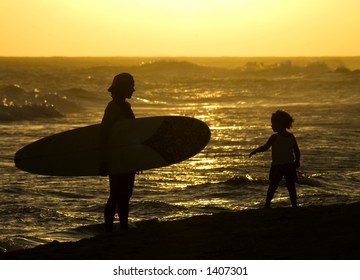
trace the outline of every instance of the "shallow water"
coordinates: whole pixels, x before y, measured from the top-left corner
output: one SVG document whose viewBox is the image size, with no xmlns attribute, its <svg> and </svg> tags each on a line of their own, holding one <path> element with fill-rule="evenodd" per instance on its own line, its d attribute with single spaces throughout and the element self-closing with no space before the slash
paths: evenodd
<svg viewBox="0 0 360 280">
<path fill-rule="evenodd" d="M 264 143 L 272 133 L 270 122 L 271 114 L 278 109 L 286 110 L 296 119 L 292 131 L 297 138 L 302 154 L 297 188 L 300 206 L 320 204 L 349 203 L 359 200 L 360 163 L 359 133 L 360 75 L 358 71 L 339 73 L 329 66 L 334 63 L 296 65 L 292 64 L 269 65 L 265 67 L 250 70 L 243 66 L 239 68 L 214 68 L 217 60 L 209 60 L 206 67 L 194 63 L 162 60 L 154 63 L 138 64 L 137 60 L 116 60 L 116 65 L 109 64 L 110 59 L 11 59 L 1 58 L 0 63 L 0 96 L 3 102 L 0 108 L 0 137 L 1 159 L 0 195 L 1 205 L 0 214 L 2 221 L 0 247 L 9 250 L 32 246 L 53 240 L 74 240 L 98 233 L 92 226 L 103 222 L 103 209 L 108 193 L 107 179 L 100 177 L 52 177 L 29 174 L 14 168 L 13 154 L 23 146 L 42 137 L 73 128 L 100 122 L 104 108 L 109 100 L 106 89 L 117 72 L 128 71 L 134 74 L 136 81 L 136 91 L 131 103 L 137 117 L 164 115 L 182 115 L 199 118 L 211 127 L 212 137 L 207 147 L 195 157 L 176 165 L 147 171 L 137 176 L 130 214 L 132 222 L 157 218 L 161 220 L 179 219 L 195 215 L 262 207 L 265 199 L 271 152 L 259 154 L 249 159 L 248 155 L 251 150 Z M 273 202 L 274 207 L 284 207 L 290 204 L 286 188 L 279 187 Z"/>
</svg>

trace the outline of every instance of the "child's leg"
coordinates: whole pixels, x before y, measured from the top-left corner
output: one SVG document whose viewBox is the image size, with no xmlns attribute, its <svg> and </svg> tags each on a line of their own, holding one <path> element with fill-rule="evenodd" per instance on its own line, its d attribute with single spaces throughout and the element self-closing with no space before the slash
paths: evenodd
<svg viewBox="0 0 360 280">
<path fill-rule="evenodd" d="M 282 178 L 282 176 L 281 171 L 280 171 L 278 166 L 273 166 L 270 168 L 269 177 L 269 181 L 270 181 L 266 199 L 265 206 L 266 208 L 270 208 L 271 200 L 272 200 L 280 182 Z"/>
<path fill-rule="evenodd" d="M 297 207 L 297 194 L 295 185 L 295 181 L 293 180 L 286 180 L 286 184 L 289 194 L 292 206 L 293 208 Z"/>
<path fill-rule="evenodd" d="M 271 201 L 273 198 L 275 193 L 278 186 L 278 182 L 274 182 L 270 181 L 269 188 L 268 188 L 266 200 L 265 205 L 266 208 L 270 208 Z"/>
<path fill-rule="evenodd" d="M 290 165 L 289 165 L 286 171 L 285 176 L 286 184 L 289 194 L 292 206 L 293 208 L 297 207 L 297 194 L 295 184 L 295 182 L 297 179 L 296 169 L 294 165 L 292 164 Z"/>
</svg>

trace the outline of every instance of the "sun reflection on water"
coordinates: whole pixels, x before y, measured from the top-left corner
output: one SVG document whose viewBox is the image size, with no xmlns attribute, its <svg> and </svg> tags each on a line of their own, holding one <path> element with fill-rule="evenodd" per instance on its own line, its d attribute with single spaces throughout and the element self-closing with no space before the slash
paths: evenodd
<svg viewBox="0 0 360 280">
<path fill-rule="evenodd" d="M 183 206 L 188 208 L 199 207 L 205 207 L 209 208 L 211 205 L 215 207 L 219 207 L 224 206 L 229 203 L 229 200 L 225 199 L 217 198 L 210 198 L 208 199 L 204 198 L 201 198 L 190 201 L 183 202 L 179 202 L 173 203 L 178 206 Z"/>
</svg>

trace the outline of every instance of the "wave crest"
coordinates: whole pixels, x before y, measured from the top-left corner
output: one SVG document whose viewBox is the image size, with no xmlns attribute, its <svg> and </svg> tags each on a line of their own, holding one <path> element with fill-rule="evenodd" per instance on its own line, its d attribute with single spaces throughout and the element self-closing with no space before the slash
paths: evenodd
<svg viewBox="0 0 360 280">
<path fill-rule="evenodd" d="M 66 96 L 60 95 L 56 93 L 41 93 L 39 90 L 35 89 L 29 92 L 18 85 L 15 84 L 4 87 L 0 89 L 0 121 L 10 121 L 31 120 L 39 118 L 56 118 L 63 117 L 65 113 L 76 112 L 80 107 L 74 102 L 68 100 Z"/>
</svg>

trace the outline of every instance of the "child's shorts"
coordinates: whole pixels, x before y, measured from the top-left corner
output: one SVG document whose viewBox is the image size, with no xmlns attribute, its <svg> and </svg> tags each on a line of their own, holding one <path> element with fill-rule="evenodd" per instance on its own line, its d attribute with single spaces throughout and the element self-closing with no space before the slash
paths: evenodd
<svg viewBox="0 0 360 280">
<path fill-rule="evenodd" d="M 297 176 L 295 164 L 291 163 L 289 164 L 275 165 L 271 167 L 269 175 L 269 179 L 270 181 L 275 183 L 279 183 L 283 177 L 284 177 L 286 181 L 295 181 L 299 178 Z"/>
</svg>

